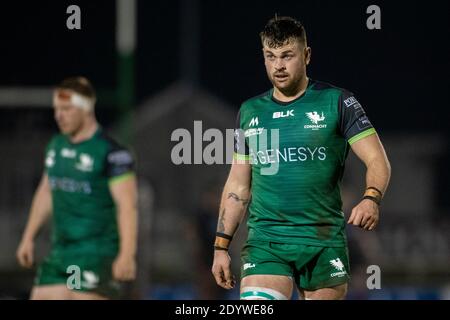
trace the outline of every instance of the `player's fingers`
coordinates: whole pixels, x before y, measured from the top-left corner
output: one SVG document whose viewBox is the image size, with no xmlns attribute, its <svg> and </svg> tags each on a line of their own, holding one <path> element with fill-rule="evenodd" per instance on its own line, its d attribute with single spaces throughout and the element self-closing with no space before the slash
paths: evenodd
<svg viewBox="0 0 450 320">
<path fill-rule="evenodd" d="M 371 225 L 368 229 L 370 231 L 374 230 L 376 227 L 378 223 L 378 219 L 376 219 Z"/>
<path fill-rule="evenodd" d="M 123 265 L 122 268 L 122 279 L 123 281 L 127 281 L 131 279 L 132 271 L 131 266 L 125 265 Z"/>
<path fill-rule="evenodd" d="M 24 252 L 20 247 L 17 251 L 16 256 L 18 261 L 21 266 L 25 266 L 25 261 Z"/>
<path fill-rule="evenodd" d="M 32 267 L 34 258 L 32 252 L 28 252 L 26 255 L 26 267 L 28 268 Z"/>
<path fill-rule="evenodd" d="M 235 288 L 234 287 L 236 283 L 236 280 L 234 275 L 232 275 L 231 286 L 231 288 Z"/>
<path fill-rule="evenodd" d="M 361 227 L 367 230 L 373 222 L 374 220 L 373 216 L 369 215 L 370 214 L 365 214 L 361 222 Z"/>
<path fill-rule="evenodd" d="M 355 218 L 356 211 L 357 210 L 353 209 L 349 218 L 348 223 L 349 224 L 353 223 L 354 218 Z"/>
<path fill-rule="evenodd" d="M 17 258 L 20 266 L 25 267 L 25 263 L 23 257 L 20 255 L 18 255 Z"/>
<path fill-rule="evenodd" d="M 131 274 L 129 273 L 124 273 L 122 279 L 122 281 L 130 281 L 131 279 Z"/>
<path fill-rule="evenodd" d="M 361 224 L 360 222 L 361 227 L 365 228 L 368 224 L 370 225 L 369 221 L 370 221 L 372 217 L 371 216 L 370 214 L 366 212 L 366 213 L 362 215 Z"/>
<path fill-rule="evenodd" d="M 32 266 L 33 261 L 32 254 L 26 251 L 23 251 L 19 253 L 19 262 L 21 266 L 28 268 Z"/>
<path fill-rule="evenodd" d="M 134 280 L 136 277 L 136 269 L 134 268 L 132 268 L 129 274 L 129 280 Z"/>
<path fill-rule="evenodd" d="M 132 268 L 132 266 L 129 270 L 127 277 L 128 282 L 129 281 L 134 280 L 136 276 L 136 272 L 135 268 Z"/>
<path fill-rule="evenodd" d="M 221 276 L 217 274 L 213 274 L 215 280 L 217 285 L 222 286 L 220 287 L 224 287 L 223 281 L 221 280 Z"/>
<path fill-rule="evenodd" d="M 227 289 L 231 289 L 233 286 L 233 279 L 230 268 L 229 266 L 226 266 L 223 268 L 224 272 L 224 276 L 226 283 Z"/>
<path fill-rule="evenodd" d="M 121 271 L 119 274 L 119 280 L 122 281 L 127 281 L 128 279 L 128 275 L 125 271 Z"/>
<path fill-rule="evenodd" d="M 221 268 L 219 267 L 213 267 L 212 272 L 216 282 L 218 285 L 225 288 L 225 282 L 223 278 L 223 274 Z"/>
<path fill-rule="evenodd" d="M 374 220 L 369 220 L 361 227 L 365 230 L 369 230 L 369 227 L 372 225 L 373 221 Z"/>
<path fill-rule="evenodd" d="M 362 220 L 362 216 L 360 212 L 356 212 L 355 216 L 353 220 L 353 225 L 360 226 L 361 220 Z"/>
<path fill-rule="evenodd" d="M 223 274 L 221 274 L 217 277 L 216 281 L 219 286 L 225 289 L 228 289 L 226 282 L 224 279 L 224 278 Z"/>
<path fill-rule="evenodd" d="M 19 265 L 23 266 L 23 259 L 22 254 L 20 250 L 18 250 L 16 254 L 17 262 L 18 260 Z"/>
<path fill-rule="evenodd" d="M 368 227 L 368 231 L 373 225 L 373 228 L 372 229 L 376 227 L 379 221 L 379 217 L 377 216 L 373 216 L 370 224 Z"/>
<path fill-rule="evenodd" d="M 115 262 L 114 262 L 112 267 L 113 275 L 114 279 L 121 281 L 122 279 L 122 274 L 118 264 Z"/>
<path fill-rule="evenodd" d="M 127 270 L 123 267 L 119 267 L 121 268 L 118 268 L 118 279 L 121 281 L 126 281 L 128 278 L 128 274 Z"/>
<path fill-rule="evenodd" d="M 129 280 L 131 275 L 129 270 L 125 268 L 123 268 L 121 276 L 122 276 L 121 279 L 122 277 L 122 281 L 127 281 Z"/>
</svg>

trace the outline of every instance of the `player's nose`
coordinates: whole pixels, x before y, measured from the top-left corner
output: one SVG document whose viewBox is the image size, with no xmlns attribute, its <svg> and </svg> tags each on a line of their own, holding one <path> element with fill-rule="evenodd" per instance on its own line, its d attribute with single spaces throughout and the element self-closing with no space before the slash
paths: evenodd
<svg viewBox="0 0 450 320">
<path fill-rule="evenodd" d="M 275 60 L 274 65 L 274 66 L 277 71 L 284 70 L 285 68 L 284 61 L 281 59 L 279 58 Z"/>
</svg>

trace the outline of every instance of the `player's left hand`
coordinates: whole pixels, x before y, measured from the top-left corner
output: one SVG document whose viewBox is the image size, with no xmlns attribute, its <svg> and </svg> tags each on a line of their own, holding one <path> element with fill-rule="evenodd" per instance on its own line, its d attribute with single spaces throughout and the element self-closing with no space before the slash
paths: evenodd
<svg viewBox="0 0 450 320">
<path fill-rule="evenodd" d="M 360 227 L 366 230 L 370 231 L 374 229 L 377 225 L 379 220 L 379 208 L 377 204 L 373 201 L 369 199 L 363 199 L 358 205 L 353 208 L 351 215 L 348 221 L 348 224 L 352 224 Z"/>
<path fill-rule="evenodd" d="M 122 281 L 130 281 L 135 279 L 136 273 L 136 266 L 135 257 L 124 254 L 119 254 L 113 263 L 112 268 L 113 276 L 115 280 Z"/>
</svg>

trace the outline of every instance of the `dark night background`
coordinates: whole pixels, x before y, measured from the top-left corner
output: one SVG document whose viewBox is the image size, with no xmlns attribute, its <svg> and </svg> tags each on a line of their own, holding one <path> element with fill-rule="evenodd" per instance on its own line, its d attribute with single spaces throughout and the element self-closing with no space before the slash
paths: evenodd
<svg viewBox="0 0 450 320">
<path fill-rule="evenodd" d="M 440 210 L 438 217 L 449 218 L 450 201 L 448 197 L 449 188 L 449 109 L 450 5 L 448 1 L 409 2 L 403 1 L 198 1 L 197 24 L 199 33 L 194 35 L 185 30 L 181 22 L 185 12 L 180 1 L 155 1 L 138 1 L 137 46 L 135 56 L 135 111 L 148 98 L 154 96 L 184 76 L 182 66 L 196 60 L 183 55 L 182 40 L 191 39 L 198 55 L 198 67 L 187 81 L 228 104 L 232 113 L 236 113 L 242 101 L 266 91 L 270 86 L 265 73 L 258 33 L 274 14 L 293 16 L 304 23 L 313 57 L 307 73 L 311 78 L 326 81 L 355 93 L 381 137 L 398 137 L 396 146 L 409 145 L 411 149 L 418 148 L 418 156 L 406 161 L 431 161 L 434 180 L 429 183 L 433 193 L 432 200 Z M 70 75 L 84 75 L 93 81 L 99 93 L 97 116 L 106 127 L 115 125 L 121 115 L 112 95 L 117 85 L 117 55 L 115 47 L 116 8 L 113 1 L 65 1 L 19 1 L 2 3 L 0 10 L 1 57 L 0 62 L 0 87 L 50 87 Z M 0 109 L 0 134 L 2 141 L 21 137 L 21 142 L 31 138 L 39 131 L 49 135 L 56 130 L 50 108 L 15 107 L 4 105 Z M 66 8 L 73 3 L 79 5 L 82 12 L 82 30 L 68 30 L 66 26 Z M 426 153 L 427 144 L 419 144 L 415 139 L 420 136 L 427 137 L 439 136 L 442 140 L 437 157 L 422 160 L 421 155 Z M 381 30 L 368 30 L 366 8 L 374 3 L 381 8 Z M 26 209 L 31 201 L 31 193 L 22 195 L 21 205 Z M 414 186 L 401 186 L 401 177 L 398 182 L 405 192 Z M 393 170 L 404 163 L 393 163 Z M 26 210 L 20 213 L 26 217 Z M 430 217 L 437 212 L 429 212 Z"/>
<path fill-rule="evenodd" d="M 270 85 L 265 75 L 258 33 L 274 13 L 296 17 L 304 23 L 313 55 L 308 74 L 313 78 L 328 82 L 355 92 L 366 108 L 374 123 L 384 131 L 433 131 L 448 130 L 446 116 L 448 100 L 449 44 L 450 32 L 448 15 L 450 3 L 434 1 L 426 4 L 411 2 L 376 2 L 382 8 L 382 30 L 367 30 L 365 21 L 368 16 L 364 11 L 372 1 L 280 1 L 280 3 L 257 1 L 200 1 L 200 85 L 237 106 L 244 100 L 265 91 Z M 110 1 L 41 1 L 28 3 L 16 2 L 2 4 L 0 26 L 2 34 L 1 85 L 52 85 L 68 74 L 86 74 L 99 87 L 114 88 L 116 75 L 114 46 L 115 9 Z M 138 100 L 160 90 L 180 76 L 180 55 L 179 22 L 181 14 L 178 1 L 140 1 L 138 5 L 138 41 L 136 71 Z M 82 31 L 72 31 L 65 28 L 65 8 L 70 4 L 79 4 L 82 9 Z"/>
</svg>

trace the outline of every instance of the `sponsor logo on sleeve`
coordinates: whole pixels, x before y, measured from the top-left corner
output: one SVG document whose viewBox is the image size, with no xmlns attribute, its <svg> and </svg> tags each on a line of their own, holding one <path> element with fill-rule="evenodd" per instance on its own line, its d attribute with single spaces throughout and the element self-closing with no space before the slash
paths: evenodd
<svg viewBox="0 0 450 320">
<path fill-rule="evenodd" d="M 350 97 L 344 100 L 344 103 L 345 107 L 349 107 L 353 105 L 358 103 L 357 99 L 353 96 Z"/>
<path fill-rule="evenodd" d="M 133 161 L 132 155 L 126 150 L 119 150 L 121 151 L 116 151 L 109 154 L 108 157 L 108 162 L 118 165 L 127 165 L 132 163 Z"/>
<path fill-rule="evenodd" d="M 359 130 L 363 130 L 371 126 L 371 123 L 366 115 L 362 115 L 364 116 L 359 117 L 356 123 Z"/>
</svg>

